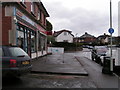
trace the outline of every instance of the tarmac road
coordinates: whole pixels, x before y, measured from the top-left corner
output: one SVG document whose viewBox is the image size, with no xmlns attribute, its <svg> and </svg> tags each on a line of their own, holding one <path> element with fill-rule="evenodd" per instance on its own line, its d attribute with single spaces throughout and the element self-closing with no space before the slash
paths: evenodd
<svg viewBox="0 0 120 90">
<path fill-rule="evenodd" d="M 65 53 L 64 56 L 62 55 L 53 55 L 54 57 L 50 56 L 46 57 L 41 58 L 39 62 L 39 64 L 41 60 L 41 63 L 46 64 L 57 65 L 55 64 L 59 64 L 62 65 L 67 64 L 65 65 L 70 64 L 79 66 L 80 63 L 80 67 L 82 66 L 88 73 L 90 75 L 86 76 L 66 75 L 46 74 L 37 74 L 31 73 L 27 75 L 23 76 L 18 79 L 4 79 L 3 82 L 3 87 L 6 88 L 118 88 L 118 81 L 119 79 L 115 76 L 105 75 L 101 73 L 102 67 L 98 64 L 87 58 L 84 56 L 87 55 L 88 57 L 87 51 L 89 54 L 89 51 L 85 50 L 84 51 L 72 53 Z M 47 59 L 48 58 L 50 59 L 50 57 L 54 59 L 50 60 L 48 60 L 44 61 L 45 58 Z M 63 64 L 63 59 L 64 57 L 64 62 Z M 74 63 L 70 63 L 73 62 L 74 59 Z M 59 57 L 61 59 L 58 59 Z M 57 61 L 58 62 L 54 61 L 57 60 Z M 57 59 L 54 58 L 56 57 Z M 36 62 L 38 62 L 37 60 Z M 39 67 L 40 69 L 40 66 Z"/>
<path fill-rule="evenodd" d="M 38 74 L 30 73 L 30 74 L 23 76 L 19 78 L 13 79 L 14 78 L 8 79 L 8 78 L 3 79 L 3 87 L 6 88 L 97 88 L 95 84 L 88 76 L 70 75 L 63 75 L 49 74 L 51 75 L 47 74 Z M 53 65 L 57 66 L 55 65 L 67 65 L 76 67 L 80 67 L 78 69 L 80 68 L 80 71 L 82 67 L 81 66 L 79 62 L 74 58 L 74 53 L 72 56 L 71 53 L 65 53 L 63 58 L 63 55 L 56 55 L 40 58 L 40 61 L 34 61 L 36 62 L 35 66 L 39 63 L 44 65 L 46 64 Z M 68 67 L 64 70 L 70 69 L 71 71 L 72 67 L 68 68 Z M 40 68 L 42 68 L 39 65 L 37 66 Z M 48 58 L 50 60 L 45 60 Z M 64 69 L 63 66 L 62 68 Z M 64 60 L 64 64 L 63 62 Z"/>
<path fill-rule="evenodd" d="M 102 67 L 98 64 L 92 61 L 87 58 L 83 57 L 77 57 L 80 61 L 85 69 L 86 69 L 89 74 L 89 78 L 91 78 L 91 80 L 95 83 L 97 87 L 102 88 L 117 88 L 119 87 L 118 83 L 119 84 L 118 80 L 119 80 L 116 76 L 112 75 L 108 75 L 102 74 Z"/>
<path fill-rule="evenodd" d="M 9 88 L 11 89 L 9 90 L 13 90 L 10 88 L 93 88 L 97 88 L 95 84 L 88 78 L 90 77 L 82 76 L 78 76 L 70 75 L 72 76 L 66 75 L 56 75 L 40 74 L 31 74 L 24 76 L 20 78 L 12 79 L 4 79 L 3 87 L 5 88 Z"/>
</svg>

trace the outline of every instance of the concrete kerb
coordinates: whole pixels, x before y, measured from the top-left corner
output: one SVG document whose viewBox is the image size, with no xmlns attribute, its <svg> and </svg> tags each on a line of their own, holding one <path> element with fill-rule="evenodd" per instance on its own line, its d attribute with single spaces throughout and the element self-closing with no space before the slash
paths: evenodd
<svg viewBox="0 0 120 90">
<path fill-rule="evenodd" d="M 77 57 L 74 58 L 83 66 L 84 66 Z M 84 67 L 85 71 L 87 71 Z M 89 73 L 87 72 L 87 73 Z M 88 75 L 89 75 L 89 74 Z"/>
<path fill-rule="evenodd" d="M 42 56 L 41 56 L 31 59 L 32 63 L 33 62 L 39 59 L 40 58 L 50 55 L 53 55 L 51 54 L 46 54 Z"/>
<path fill-rule="evenodd" d="M 69 75 L 82 76 L 88 76 L 88 73 L 72 73 L 60 72 L 47 72 L 35 71 L 31 71 L 31 73 L 36 74 L 47 74 L 54 75 L 52 74 L 57 75 Z"/>
<path fill-rule="evenodd" d="M 82 66 L 84 66 L 76 56 L 75 58 Z"/>
</svg>

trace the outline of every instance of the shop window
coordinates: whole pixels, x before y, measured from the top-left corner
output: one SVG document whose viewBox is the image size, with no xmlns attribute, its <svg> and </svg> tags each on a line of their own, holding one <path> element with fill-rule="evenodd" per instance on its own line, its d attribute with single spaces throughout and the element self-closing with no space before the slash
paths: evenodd
<svg viewBox="0 0 120 90">
<path fill-rule="evenodd" d="M 38 46 L 38 50 L 41 51 L 41 35 L 39 34 Z"/>
<path fill-rule="evenodd" d="M 46 48 L 46 40 L 44 36 L 44 45 L 43 50 L 47 49 Z"/>
<path fill-rule="evenodd" d="M 4 54 L 4 52 L 2 48 L 1 46 L 0 48 L 0 57 L 2 56 L 6 56 Z"/>
<path fill-rule="evenodd" d="M 21 47 L 23 50 L 23 44 L 24 36 L 24 32 L 22 31 L 18 31 L 18 35 L 17 39 L 18 43 L 17 43 L 19 47 Z"/>
<path fill-rule="evenodd" d="M 28 44 L 28 38 L 27 29 L 25 29 L 25 38 L 24 36 L 25 42 L 25 51 L 28 52 L 28 46 L 27 48 Z"/>
<path fill-rule="evenodd" d="M 35 32 L 32 31 L 31 34 L 31 52 L 35 52 L 36 50 L 36 36 Z"/>
<path fill-rule="evenodd" d="M 23 27 L 20 27 L 20 31 L 23 31 Z"/>
<path fill-rule="evenodd" d="M 41 49 L 43 52 L 44 44 L 44 39 L 45 38 L 41 37 Z"/>
<path fill-rule="evenodd" d="M 16 29 L 19 30 L 19 26 L 17 24 Z"/>
<path fill-rule="evenodd" d="M 43 35 L 41 38 L 41 49 L 44 50 L 45 50 L 45 44 L 46 46 L 45 42 L 46 44 L 45 37 Z"/>
<path fill-rule="evenodd" d="M 17 26 L 18 31 L 17 32 L 17 45 L 21 48 L 23 49 L 24 47 L 23 48 L 24 38 L 24 31 L 23 27 L 21 27 Z"/>
</svg>

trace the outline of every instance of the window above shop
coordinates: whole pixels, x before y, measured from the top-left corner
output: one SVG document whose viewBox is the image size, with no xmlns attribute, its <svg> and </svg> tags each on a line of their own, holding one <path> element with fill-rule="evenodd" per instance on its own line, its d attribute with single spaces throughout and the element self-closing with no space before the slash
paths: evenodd
<svg viewBox="0 0 120 90">
<path fill-rule="evenodd" d="M 34 12 L 35 14 L 35 6 L 34 2 L 31 2 L 31 12 L 35 17 Z"/>
<path fill-rule="evenodd" d="M 25 1 L 26 0 L 20 0 L 20 2 L 22 5 L 23 6 L 26 8 Z"/>
<path fill-rule="evenodd" d="M 37 20 L 40 20 L 41 18 L 41 11 L 39 9 L 38 14 Z"/>
<path fill-rule="evenodd" d="M 19 0 L 24 4 L 25 4 L 25 0 Z"/>
</svg>

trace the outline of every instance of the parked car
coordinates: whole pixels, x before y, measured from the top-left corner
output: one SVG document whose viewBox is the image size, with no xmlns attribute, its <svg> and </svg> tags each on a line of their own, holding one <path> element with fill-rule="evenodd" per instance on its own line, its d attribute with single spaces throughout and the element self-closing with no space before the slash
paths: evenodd
<svg viewBox="0 0 120 90">
<path fill-rule="evenodd" d="M 93 49 L 93 46 L 85 45 L 83 45 L 83 48 Z"/>
<path fill-rule="evenodd" d="M 101 64 L 102 66 L 103 62 L 101 61 L 101 57 L 102 59 L 105 55 L 106 57 L 107 50 L 108 50 L 106 46 L 94 46 L 94 47 L 91 52 L 91 54 L 92 60 L 96 62 Z"/>
<path fill-rule="evenodd" d="M 12 46 L 0 46 L 0 52 L 2 52 L 1 56 L 0 57 L 2 60 L 2 76 L 4 77 L 9 76 L 13 76 L 17 77 L 28 73 L 31 71 L 32 67 L 31 63 L 31 59 L 25 51 L 18 47 Z"/>
<path fill-rule="evenodd" d="M 89 46 L 88 49 L 93 49 L 93 46 Z"/>
</svg>

